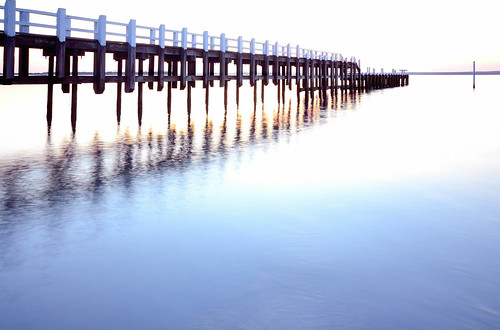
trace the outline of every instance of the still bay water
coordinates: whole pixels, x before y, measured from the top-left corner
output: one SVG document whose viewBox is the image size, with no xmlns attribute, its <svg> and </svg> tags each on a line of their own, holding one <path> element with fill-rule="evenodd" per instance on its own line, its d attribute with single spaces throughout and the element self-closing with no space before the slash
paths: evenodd
<svg viewBox="0 0 500 330">
<path fill-rule="evenodd" d="M 94 95 L 90 86 L 79 86 L 78 121 L 75 135 L 70 129 L 70 98 L 56 89 L 53 126 L 48 134 L 45 119 L 46 88 L 34 86 L 0 86 L 0 329 L 470 329 L 500 329 L 500 76 L 478 76 L 475 91 L 470 76 L 412 76 L 409 86 L 336 97 L 328 106 L 298 106 L 293 92 L 288 92 L 284 107 L 277 104 L 275 86 L 266 88 L 266 103 L 253 104 L 253 88 L 242 87 L 239 110 L 231 99 L 225 112 L 222 89 L 212 88 L 208 116 L 205 111 L 203 88 L 193 89 L 193 111 L 188 118 L 184 91 L 174 93 L 172 115 L 167 114 L 165 93 L 145 90 L 143 126 L 136 126 L 137 93 L 124 95 L 122 122 L 118 127 L 115 117 L 115 88 L 109 84 L 104 95 Z"/>
</svg>

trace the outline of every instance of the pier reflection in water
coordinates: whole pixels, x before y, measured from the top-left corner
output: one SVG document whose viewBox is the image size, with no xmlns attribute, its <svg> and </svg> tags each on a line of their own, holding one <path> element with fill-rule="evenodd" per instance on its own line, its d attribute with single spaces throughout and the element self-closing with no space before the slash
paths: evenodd
<svg viewBox="0 0 500 330">
<path fill-rule="evenodd" d="M 213 88 L 207 116 L 202 89 L 193 89 L 192 115 L 187 115 L 185 93 L 174 93 L 171 116 L 167 115 L 165 94 L 145 90 L 142 127 L 137 127 L 137 94 L 124 94 L 121 125 L 117 127 L 113 92 L 85 97 L 85 85 L 80 88 L 78 127 L 73 135 L 69 118 L 69 98 L 56 92 L 51 132 L 47 134 L 43 88 L 13 86 L 1 95 L 0 220 L 0 328 L 135 329 L 204 329 L 385 328 L 389 329 L 454 328 L 494 328 L 500 321 L 499 173 L 500 163 L 498 77 L 481 78 L 473 92 L 468 77 L 415 77 L 407 88 L 340 95 L 326 106 L 298 107 L 294 96 L 278 106 L 272 85 L 266 91 L 266 102 L 254 105 L 252 88 L 241 88 L 239 110 L 232 99 L 225 112 L 222 89 Z"/>
<path fill-rule="evenodd" d="M 208 113 L 197 110 L 188 115 L 179 103 L 177 110 L 169 115 L 160 109 L 150 108 L 148 121 L 141 127 L 130 127 L 123 123 L 117 127 L 115 137 L 106 129 L 103 134 L 96 129 L 91 137 L 92 125 L 104 121 L 113 126 L 111 115 L 100 116 L 106 110 L 88 111 L 82 110 L 80 128 L 76 133 L 64 132 L 68 125 L 59 120 L 58 125 L 65 127 L 53 127 L 48 132 L 45 145 L 23 146 L 31 151 L 11 161 L 4 161 L 0 170 L 2 179 L 1 183 L 4 194 L 2 211 L 25 212 L 30 206 L 43 207 L 44 202 L 48 208 L 59 201 L 73 199 L 77 195 L 102 194 L 105 185 L 121 183 L 123 188 L 130 189 L 136 179 L 146 176 L 150 172 L 166 173 L 187 171 L 191 166 L 199 166 L 218 159 L 224 159 L 231 153 L 239 152 L 251 154 L 253 145 L 268 145 L 270 140 L 276 142 L 289 139 L 306 127 L 317 124 L 327 117 L 337 115 L 334 111 L 349 107 L 354 108 L 359 99 L 359 92 L 341 93 L 327 105 L 321 107 L 318 97 L 309 106 L 290 98 L 285 105 L 270 102 L 266 104 L 248 102 L 240 109 L 209 109 Z M 87 141 L 79 142 L 80 130 Z M 129 109 L 130 121 L 134 120 L 133 109 Z M 26 132 L 20 131 L 16 139 L 21 139 Z M 33 143 L 32 137 L 27 134 L 26 139 Z"/>
</svg>

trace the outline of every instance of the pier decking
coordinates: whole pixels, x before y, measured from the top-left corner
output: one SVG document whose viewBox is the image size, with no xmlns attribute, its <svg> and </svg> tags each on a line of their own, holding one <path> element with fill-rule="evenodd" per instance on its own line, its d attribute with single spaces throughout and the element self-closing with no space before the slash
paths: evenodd
<svg viewBox="0 0 500 330">
<path fill-rule="evenodd" d="M 328 95 L 333 98 L 338 91 L 355 90 L 365 90 L 408 85 L 408 75 L 404 73 L 361 73 L 360 64 L 354 57 L 348 58 L 336 53 L 311 50 L 295 46 L 237 38 L 229 38 L 223 33 L 218 36 L 211 36 L 206 31 L 202 34 L 191 33 L 185 28 L 180 31 L 166 29 L 164 24 L 157 27 L 139 26 L 134 19 L 126 23 L 112 22 L 102 15 L 95 19 L 67 15 L 66 10 L 61 8 L 55 13 L 16 8 L 16 0 L 8 0 L 0 8 L 3 12 L 3 28 L 0 32 L 0 44 L 3 48 L 3 73 L 0 79 L 1 85 L 22 84 L 43 84 L 48 86 L 47 107 L 47 123 L 51 126 L 53 87 L 56 83 L 61 86 L 63 93 L 72 93 L 71 118 L 73 130 L 76 126 L 78 84 L 92 83 L 95 93 L 102 94 L 111 82 L 117 85 L 117 120 L 120 121 L 122 84 L 124 92 L 129 93 L 138 88 L 138 120 L 140 125 L 142 118 L 142 98 L 143 86 L 146 82 L 149 89 L 168 90 L 168 111 L 171 111 L 171 94 L 173 88 L 187 89 L 187 110 L 191 112 L 191 89 L 199 82 L 206 91 L 205 101 L 208 109 L 209 89 L 217 84 L 224 89 L 224 100 L 227 107 L 227 84 L 232 81 L 236 82 L 236 99 L 239 104 L 239 89 L 246 79 L 254 89 L 254 100 L 257 96 L 257 83 L 261 82 L 263 98 L 265 87 L 271 82 L 278 87 L 278 100 L 284 103 L 286 86 L 291 91 L 295 85 L 298 100 L 303 91 L 306 103 L 318 91 L 321 100 L 326 102 Z M 31 49 L 41 49 L 48 58 L 47 73 L 34 75 L 29 70 L 30 54 Z M 93 75 L 84 75 L 79 72 L 78 59 L 87 54 L 93 54 Z M 106 54 L 111 54 L 116 67 L 109 65 Z"/>
</svg>

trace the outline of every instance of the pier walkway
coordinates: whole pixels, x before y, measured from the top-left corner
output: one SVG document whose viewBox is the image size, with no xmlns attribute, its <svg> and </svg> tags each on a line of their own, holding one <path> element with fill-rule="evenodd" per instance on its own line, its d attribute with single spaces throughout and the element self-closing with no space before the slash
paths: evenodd
<svg viewBox="0 0 500 330">
<path fill-rule="evenodd" d="M 365 90 L 408 85 L 408 75 L 404 73 L 361 73 L 360 62 L 353 57 L 347 58 L 338 53 L 312 50 L 290 45 L 227 37 L 224 33 L 213 37 L 206 31 L 200 34 L 190 32 L 185 28 L 180 31 L 166 29 L 164 24 L 157 27 L 140 26 L 132 19 L 128 23 L 112 22 L 102 15 L 97 18 L 88 18 L 69 15 L 60 7 L 55 13 L 16 8 L 16 0 L 6 0 L 4 6 L 0 6 L 3 17 L 0 21 L 0 44 L 3 48 L 3 73 L 0 77 L 0 85 L 23 84 L 43 84 L 48 86 L 47 121 L 51 126 L 53 88 L 55 84 L 61 85 L 63 93 L 72 93 L 72 126 L 76 126 L 77 84 L 91 83 L 96 94 L 102 94 L 110 82 L 117 85 L 117 120 L 120 121 L 122 88 L 127 94 L 138 88 L 139 101 L 138 118 L 140 124 L 142 117 L 142 93 L 145 82 L 150 89 L 168 90 L 168 112 L 171 108 L 171 93 L 173 88 L 187 89 L 187 108 L 191 111 L 191 89 L 199 82 L 206 91 L 205 99 L 208 110 L 209 90 L 215 83 L 224 88 L 224 99 L 227 107 L 227 84 L 232 81 L 236 82 L 236 99 L 239 104 L 239 89 L 246 79 L 254 89 L 254 99 L 257 93 L 257 82 L 261 82 L 263 98 L 264 87 L 271 82 L 278 87 L 278 100 L 285 97 L 285 89 L 293 90 L 294 84 L 299 101 L 303 91 L 306 103 L 318 91 L 321 100 L 347 90 Z M 48 68 L 45 74 L 30 73 L 30 52 L 33 48 L 42 50 L 44 56 L 48 57 Z M 87 54 L 93 54 L 93 71 L 91 75 L 79 73 L 78 59 Z M 109 64 L 110 60 L 117 66 Z"/>
</svg>

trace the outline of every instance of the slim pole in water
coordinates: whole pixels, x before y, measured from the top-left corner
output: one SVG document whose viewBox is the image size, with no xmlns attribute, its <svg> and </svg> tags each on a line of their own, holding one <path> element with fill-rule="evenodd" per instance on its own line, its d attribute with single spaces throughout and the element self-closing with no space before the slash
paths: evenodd
<svg viewBox="0 0 500 330">
<path fill-rule="evenodd" d="M 475 61 L 473 61 L 473 89 L 475 89 Z"/>
</svg>

